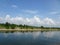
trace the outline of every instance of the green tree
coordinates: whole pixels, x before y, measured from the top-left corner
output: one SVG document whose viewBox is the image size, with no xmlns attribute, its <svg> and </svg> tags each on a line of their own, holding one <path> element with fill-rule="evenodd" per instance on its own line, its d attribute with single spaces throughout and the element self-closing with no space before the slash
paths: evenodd
<svg viewBox="0 0 60 45">
<path fill-rule="evenodd" d="M 44 28 L 44 26 L 41 26 L 41 28 Z"/>
<path fill-rule="evenodd" d="M 15 29 L 16 25 L 15 24 L 11 24 L 11 29 Z"/>
<path fill-rule="evenodd" d="M 6 22 L 5 25 L 6 29 L 9 29 L 10 23 Z"/>
<path fill-rule="evenodd" d="M 23 27 L 22 23 L 21 25 L 20 23 L 19 28 L 22 29 Z"/>
</svg>

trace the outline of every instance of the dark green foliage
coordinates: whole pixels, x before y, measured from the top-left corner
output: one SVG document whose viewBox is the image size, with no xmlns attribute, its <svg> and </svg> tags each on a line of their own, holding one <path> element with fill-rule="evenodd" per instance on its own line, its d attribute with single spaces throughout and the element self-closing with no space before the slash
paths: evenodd
<svg viewBox="0 0 60 45">
<path fill-rule="evenodd" d="M 17 26 L 20 27 L 21 30 L 23 27 L 23 25 L 21 24 Z"/>
<path fill-rule="evenodd" d="M 6 22 L 5 25 L 6 29 L 9 29 L 10 23 Z"/>
<path fill-rule="evenodd" d="M 15 24 L 11 24 L 10 28 L 11 26 L 11 29 L 15 29 L 16 25 Z"/>
<path fill-rule="evenodd" d="M 41 28 L 44 28 L 44 26 L 41 26 Z"/>
</svg>

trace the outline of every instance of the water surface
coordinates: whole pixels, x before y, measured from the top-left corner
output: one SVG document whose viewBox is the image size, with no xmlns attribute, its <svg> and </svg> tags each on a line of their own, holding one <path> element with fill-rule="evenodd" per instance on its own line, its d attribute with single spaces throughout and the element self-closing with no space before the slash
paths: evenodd
<svg viewBox="0 0 60 45">
<path fill-rule="evenodd" d="M 60 31 L 51 31 L 53 32 L 50 31 L 48 32 L 23 32 L 25 33 L 20 32 L 10 33 L 0 33 L 0 45 L 60 45 Z"/>
</svg>

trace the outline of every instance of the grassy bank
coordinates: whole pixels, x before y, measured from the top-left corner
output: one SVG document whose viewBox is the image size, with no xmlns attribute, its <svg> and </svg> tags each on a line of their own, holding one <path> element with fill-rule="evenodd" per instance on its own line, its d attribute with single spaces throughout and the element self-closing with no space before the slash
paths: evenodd
<svg viewBox="0 0 60 45">
<path fill-rule="evenodd" d="M 5 33 L 12 32 L 35 32 L 42 31 L 40 32 L 49 31 L 60 31 L 60 29 L 0 29 L 0 32 L 7 32 Z"/>
<path fill-rule="evenodd" d="M 10 32 L 33 32 L 42 31 L 40 32 L 47 31 L 60 31 L 60 28 L 56 27 L 50 27 L 38 26 L 40 27 L 36 26 L 31 26 L 27 25 L 23 24 L 25 25 L 19 24 L 20 25 L 15 24 L 11 24 L 7 22 L 5 23 L 1 23 L 0 26 L 0 32 L 7 32 L 5 33 Z"/>
</svg>

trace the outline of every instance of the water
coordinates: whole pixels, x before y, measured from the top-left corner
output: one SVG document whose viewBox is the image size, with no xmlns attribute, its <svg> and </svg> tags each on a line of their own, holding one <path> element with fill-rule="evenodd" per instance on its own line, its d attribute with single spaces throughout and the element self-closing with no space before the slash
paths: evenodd
<svg viewBox="0 0 60 45">
<path fill-rule="evenodd" d="M 23 32 L 25 33 L 20 32 L 10 33 L 0 33 L 0 45 L 60 45 L 60 31 L 51 31 L 53 32 L 50 31 L 48 32 Z"/>
</svg>

